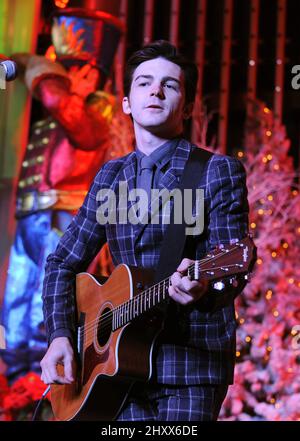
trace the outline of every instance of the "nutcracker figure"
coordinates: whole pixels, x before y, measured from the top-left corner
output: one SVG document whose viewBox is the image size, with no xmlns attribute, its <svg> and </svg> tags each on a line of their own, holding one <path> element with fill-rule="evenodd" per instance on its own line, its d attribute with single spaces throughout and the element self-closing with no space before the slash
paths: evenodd
<svg viewBox="0 0 300 441">
<path fill-rule="evenodd" d="M 111 68 L 122 31 L 122 24 L 118 19 L 107 13 L 75 8 L 57 11 L 53 16 L 52 33 L 55 61 L 45 56 L 17 54 L 13 58 L 17 63 L 30 93 L 40 101 L 46 117 L 34 123 L 22 163 L 18 184 L 16 203 L 17 228 L 14 243 L 11 250 L 2 314 L 2 322 L 6 331 L 6 348 L 0 354 L 7 366 L 6 373 L 10 381 L 31 370 L 39 372 L 39 363 L 47 347 L 43 323 L 41 295 L 45 261 L 48 254 L 54 250 L 59 239 L 82 203 L 93 178 L 104 161 L 111 146 L 109 127 L 114 111 L 115 97 L 104 89 L 111 72 Z"/>
</svg>

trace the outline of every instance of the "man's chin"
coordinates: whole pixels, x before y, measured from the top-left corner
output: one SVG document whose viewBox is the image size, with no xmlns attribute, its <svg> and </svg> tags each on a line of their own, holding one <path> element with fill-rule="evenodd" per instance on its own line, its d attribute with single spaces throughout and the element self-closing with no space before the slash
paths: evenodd
<svg viewBox="0 0 300 441">
<path fill-rule="evenodd" d="M 164 119 L 159 120 L 158 118 L 156 119 L 153 118 L 151 121 L 149 120 L 138 122 L 136 122 L 138 126 L 139 126 L 145 130 L 157 136 L 159 136 L 163 138 L 171 138 L 182 132 L 182 129 L 173 125 L 171 126 L 169 121 L 167 121 Z"/>
<path fill-rule="evenodd" d="M 161 126 L 154 126 L 152 127 L 147 127 L 146 130 L 156 136 L 166 139 L 170 139 L 177 136 L 177 134 L 181 133 L 178 129 L 174 128 L 168 128 Z"/>
</svg>

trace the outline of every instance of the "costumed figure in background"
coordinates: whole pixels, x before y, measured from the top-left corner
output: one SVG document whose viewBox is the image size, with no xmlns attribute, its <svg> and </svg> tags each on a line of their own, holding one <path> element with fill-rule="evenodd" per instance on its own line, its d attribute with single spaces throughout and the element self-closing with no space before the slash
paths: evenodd
<svg viewBox="0 0 300 441">
<path fill-rule="evenodd" d="M 29 90 L 41 103 L 48 117 L 35 123 L 23 160 L 18 183 L 16 208 L 17 226 L 15 240 L 11 252 L 1 319 L 6 330 L 6 348 L 0 355 L 7 366 L 6 374 L 11 381 L 29 371 L 40 371 L 40 362 L 47 347 L 43 321 L 41 293 L 46 256 L 55 249 L 59 239 L 83 201 L 92 180 L 102 164 L 111 156 L 122 155 L 127 152 L 113 152 L 112 139 L 110 135 L 110 126 L 115 106 L 115 97 L 103 90 L 111 68 L 122 31 L 122 23 L 110 14 L 76 8 L 58 11 L 53 15 L 52 38 L 55 51 L 56 63 L 46 57 L 26 54 L 17 54 L 13 57 L 24 74 L 24 81 Z"/>
</svg>

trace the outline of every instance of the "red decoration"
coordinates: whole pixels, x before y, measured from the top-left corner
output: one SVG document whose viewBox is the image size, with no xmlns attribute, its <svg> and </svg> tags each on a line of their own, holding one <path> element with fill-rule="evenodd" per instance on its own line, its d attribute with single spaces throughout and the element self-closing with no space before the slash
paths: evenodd
<svg viewBox="0 0 300 441">
<path fill-rule="evenodd" d="M 5 421 L 23 419 L 30 419 L 36 403 L 42 396 L 47 386 L 41 380 L 38 374 L 31 372 L 26 375 L 17 379 L 10 387 L 8 384 L 6 378 L 2 375 L 0 375 L 0 419 Z M 44 400 L 49 401 L 49 396 L 48 394 Z"/>
</svg>

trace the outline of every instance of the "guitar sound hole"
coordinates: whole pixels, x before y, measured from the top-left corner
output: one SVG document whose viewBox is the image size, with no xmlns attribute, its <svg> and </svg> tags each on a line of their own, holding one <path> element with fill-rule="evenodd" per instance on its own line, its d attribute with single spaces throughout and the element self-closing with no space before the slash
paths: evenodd
<svg viewBox="0 0 300 441">
<path fill-rule="evenodd" d="M 97 333 L 98 344 L 103 347 L 107 342 L 108 341 L 112 331 L 112 321 L 113 315 L 110 309 L 109 308 L 105 308 L 102 312 L 102 313 L 99 319 Z"/>
</svg>

